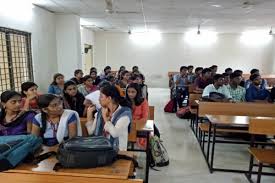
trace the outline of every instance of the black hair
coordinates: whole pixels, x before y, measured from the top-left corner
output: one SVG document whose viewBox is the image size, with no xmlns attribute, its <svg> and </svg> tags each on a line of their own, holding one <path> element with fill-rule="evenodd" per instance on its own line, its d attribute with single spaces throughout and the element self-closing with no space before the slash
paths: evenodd
<svg viewBox="0 0 275 183">
<path fill-rule="evenodd" d="M 80 69 L 78 69 L 74 71 L 74 76 L 75 76 L 80 73 L 82 73 L 82 70 Z"/>
<path fill-rule="evenodd" d="M 77 85 L 74 81 L 70 80 L 68 82 L 67 80 L 64 84 L 64 89 L 63 90 L 64 92 L 67 88 L 68 87 L 72 85 L 78 86 Z M 64 93 L 65 95 L 65 92 Z"/>
<path fill-rule="evenodd" d="M 112 68 L 110 66 L 106 66 L 104 69 L 104 71 L 105 73 L 107 69 L 108 70 Z"/>
<path fill-rule="evenodd" d="M 93 68 L 90 68 L 90 75 L 92 72 L 96 72 L 97 74 L 97 69 L 95 67 L 91 67 Z"/>
<path fill-rule="evenodd" d="M 2 93 L 0 99 L 1 97 L 1 102 L 5 103 L 7 102 L 14 97 L 17 96 L 21 97 L 21 94 L 15 91 L 10 90 L 6 90 L 8 91 L 5 91 Z M 3 121 L 4 117 L 5 119 L 6 113 L 6 112 L 2 105 L 0 105 L 1 109 L 0 118 L 0 122 Z"/>
<path fill-rule="evenodd" d="M 128 73 L 130 72 L 126 70 L 124 70 L 123 72 L 122 70 L 119 80 L 122 80 L 123 79 L 123 75 L 124 76 Z"/>
<path fill-rule="evenodd" d="M 120 71 L 124 69 L 125 71 L 126 67 L 124 66 L 120 66 L 119 71 Z"/>
<path fill-rule="evenodd" d="M 239 73 L 241 76 L 243 73 L 243 71 L 241 70 L 236 70 L 232 73 Z"/>
<path fill-rule="evenodd" d="M 213 78 L 214 81 L 216 81 L 220 79 L 220 78 L 224 78 L 225 77 L 221 74 L 215 74 Z"/>
<path fill-rule="evenodd" d="M 133 66 L 132 69 L 132 71 L 140 69 L 137 67 L 139 66 Z"/>
<path fill-rule="evenodd" d="M 38 87 L 37 84 L 36 84 L 33 82 L 25 82 L 21 84 L 21 94 L 23 97 L 27 97 L 26 96 L 24 92 L 27 92 L 30 88 L 35 86 Z"/>
<path fill-rule="evenodd" d="M 211 72 L 211 69 L 210 68 L 206 68 L 202 70 L 202 75 L 206 74 L 207 72 Z"/>
<path fill-rule="evenodd" d="M 225 71 L 226 73 L 230 71 L 232 72 L 233 71 L 232 68 L 226 68 Z"/>
<path fill-rule="evenodd" d="M 112 98 L 113 102 L 119 105 L 131 108 L 131 104 L 123 97 L 121 97 L 119 92 L 115 85 L 109 84 L 110 85 L 106 85 L 108 84 L 104 85 L 100 88 L 100 92 L 104 94 L 105 96 L 110 97 Z"/>
<path fill-rule="evenodd" d="M 228 75 L 230 74 L 226 73 L 221 74 L 225 77 L 230 76 Z"/>
<path fill-rule="evenodd" d="M 196 67 L 195 69 L 195 73 L 201 70 L 203 70 L 203 67 Z"/>
<path fill-rule="evenodd" d="M 259 72 L 259 70 L 254 68 L 254 70 L 253 68 L 250 72 L 251 75 L 257 73 L 255 72 Z"/>
<path fill-rule="evenodd" d="M 130 80 L 136 80 L 137 78 L 141 78 L 142 80 L 142 78 L 141 74 L 132 74 L 130 78 Z"/>
<path fill-rule="evenodd" d="M 47 113 L 46 113 L 41 109 L 46 108 L 47 108 L 52 101 L 57 98 L 61 98 L 59 96 L 52 94 L 43 94 L 38 97 L 38 101 L 37 103 L 39 107 L 41 110 L 41 117 L 42 127 L 40 131 L 41 134 L 44 134 L 47 126 Z"/>
<path fill-rule="evenodd" d="M 96 73 L 94 74 L 97 75 L 97 71 L 93 70 L 90 71 L 90 76 L 92 73 Z"/>
<path fill-rule="evenodd" d="M 107 81 L 112 82 L 116 79 L 115 78 L 113 75 L 108 75 L 106 78 Z"/>
<path fill-rule="evenodd" d="M 194 68 L 194 66 L 193 65 L 189 65 L 188 68 L 188 70 L 192 68 Z"/>
<path fill-rule="evenodd" d="M 61 76 L 64 77 L 64 75 L 60 73 L 55 73 L 57 74 L 54 74 L 52 83 L 50 84 L 53 85 L 57 85 L 56 80 L 57 78 Z"/>
<path fill-rule="evenodd" d="M 180 69 L 180 73 L 183 69 L 188 70 L 188 67 L 184 66 L 181 66 Z"/>
<path fill-rule="evenodd" d="M 209 68 L 212 69 L 219 67 L 216 65 L 213 65 Z"/>
<path fill-rule="evenodd" d="M 258 77 L 261 75 L 258 74 L 253 74 L 250 76 L 250 80 L 253 81 Z"/>
<path fill-rule="evenodd" d="M 93 78 L 89 75 L 85 75 L 82 79 L 83 82 L 85 82 L 89 79 L 91 79 Z"/>
<path fill-rule="evenodd" d="M 241 75 L 241 74 L 237 72 L 232 72 L 234 73 L 230 74 L 230 79 L 234 79 L 234 78 L 242 76 Z"/>
<path fill-rule="evenodd" d="M 134 88 L 137 92 L 135 99 L 134 97 L 135 105 L 138 106 L 144 101 L 144 98 L 142 97 L 141 86 L 139 84 L 135 83 L 132 83 L 128 85 L 126 91 L 126 98 L 130 103 L 131 101 L 131 100 L 128 95 L 128 92 L 127 92 L 129 88 Z"/>
</svg>

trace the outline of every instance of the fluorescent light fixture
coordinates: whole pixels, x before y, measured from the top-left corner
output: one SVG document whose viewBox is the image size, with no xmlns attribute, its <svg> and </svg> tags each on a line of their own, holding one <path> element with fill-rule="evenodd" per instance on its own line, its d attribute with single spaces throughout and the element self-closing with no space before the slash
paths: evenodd
<svg viewBox="0 0 275 183">
<path fill-rule="evenodd" d="M 32 0 L 0 0 L 0 15 L 1 15 L 24 21 L 31 19 L 32 15 L 32 8 L 34 7 L 32 3 L 33 3 Z"/>
<path fill-rule="evenodd" d="M 249 31 L 243 32 L 240 38 L 241 43 L 242 43 L 249 46 L 253 46 L 264 45 L 270 42 L 273 38 L 273 36 L 268 34 L 267 34 L 266 30 L 255 30 L 253 31 Z"/>
<path fill-rule="evenodd" d="M 197 30 L 192 30 L 190 31 L 185 33 L 184 35 L 184 39 L 188 44 L 196 46 L 208 46 L 215 43 L 217 40 L 217 33 L 212 31 L 202 30 L 200 30 L 200 34 L 197 33 Z"/>
<path fill-rule="evenodd" d="M 159 31 L 155 30 L 147 30 L 149 31 L 141 32 L 135 32 L 133 31 L 129 36 L 130 40 L 131 40 L 135 43 L 141 45 L 154 45 L 160 42 L 161 40 L 161 33 Z"/>
</svg>

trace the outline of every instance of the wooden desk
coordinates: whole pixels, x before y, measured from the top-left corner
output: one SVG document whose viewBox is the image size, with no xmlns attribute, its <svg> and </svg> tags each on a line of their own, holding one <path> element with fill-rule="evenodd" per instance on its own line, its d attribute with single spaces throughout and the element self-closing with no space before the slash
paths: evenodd
<svg viewBox="0 0 275 183">
<path fill-rule="evenodd" d="M 262 117 L 248 116 L 220 115 L 207 115 L 205 116 L 209 119 L 210 125 L 209 123 L 208 140 L 207 158 L 207 162 L 211 173 L 215 170 L 216 171 L 223 171 L 232 172 L 243 173 L 247 173 L 247 171 L 245 170 L 239 170 L 225 169 L 213 168 L 214 158 L 215 147 L 216 137 L 216 132 L 217 128 L 227 128 L 244 127 L 244 129 L 249 126 L 249 121 L 251 118 L 264 119 L 274 119 L 274 126 L 275 124 L 275 118 L 273 117 Z M 209 157 L 210 143 L 211 133 L 213 133 L 212 142 L 212 146 L 210 162 L 208 161 L 209 159 L 208 155 Z M 212 128 L 213 126 L 213 130 L 212 132 Z"/>
<path fill-rule="evenodd" d="M 81 177 L 103 179 L 110 179 L 127 180 L 129 175 L 132 175 L 133 169 L 133 165 L 131 161 L 125 160 L 120 160 L 116 161 L 111 165 L 102 167 L 83 169 L 75 168 L 59 169 L 58 171 L 54 171 L 53 168 L 57 162 L 57 161 L 56 157 L 51 157 L 45 160 L 44 160 L 37 165 L 27 164 L 22 164 L 15 168 L 4 172 L 7 174 L 15 174 L 16 172 L 16 178 L 18 174 L 28 174 L 45 175 L 71 177 Z M 43 153 L 51 151 L 56 151 L 58 147 L 45 147 L 47 146 L 43 147 Z M 133 152 L 129 152 L 125 151 L 123 152 L 119 152 L 120 154 L 124 154 L 133 157 Z M 0 173 L 1 176 L 5 176 Z"/>
</svg>

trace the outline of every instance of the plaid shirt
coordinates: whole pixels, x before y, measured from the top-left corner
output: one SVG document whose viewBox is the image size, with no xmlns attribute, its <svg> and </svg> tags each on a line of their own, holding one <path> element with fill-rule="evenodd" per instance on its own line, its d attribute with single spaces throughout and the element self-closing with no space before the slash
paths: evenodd
<svg viewBox="0 0 275 183">
<path fill-rule="evenodd" d="M 244 87 L 239 86 L 235 89 L 234 89 L 229 85 L 227 85 L 229 91 L 232 97 L 233 101 L 238 102 L 243 102 L 245 101 L 245 97 L 246 91 Z"/>
</svg>

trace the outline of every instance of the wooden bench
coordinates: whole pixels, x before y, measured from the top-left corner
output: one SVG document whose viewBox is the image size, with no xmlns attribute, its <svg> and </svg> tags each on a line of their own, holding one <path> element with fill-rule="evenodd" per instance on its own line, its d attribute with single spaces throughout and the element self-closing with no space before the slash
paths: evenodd
<svg viewBox="0 0 275 183">
<path fill-rule="evenodd" d="M 249 133 L 252 135 L 251 146 L 249 149 L 249 153 L 251 154 L 250 160 L 249 171 L 247 175 L 246 176 L 251 183 L 252 179 L 251 181 L 252 170 L 254 165 L 254 159 L 256 159 L 258 163 L 258 170 L 257 183 L 260 183 L 261 179 L 263 165 L 275 165 L 275 150 L 273 149 L 265 149 L 261 148 L 253 147 L 255 140 L 254 136 L 257 135 L 265 135 L 274 136 L 275 134 L 275 120 L 273 119 L 265 119 L 253 118 L 255 119 L 250 119 L 249 126 Z"/>
</svg>

